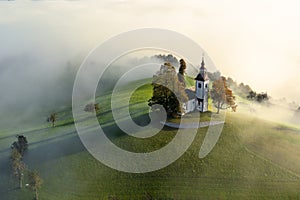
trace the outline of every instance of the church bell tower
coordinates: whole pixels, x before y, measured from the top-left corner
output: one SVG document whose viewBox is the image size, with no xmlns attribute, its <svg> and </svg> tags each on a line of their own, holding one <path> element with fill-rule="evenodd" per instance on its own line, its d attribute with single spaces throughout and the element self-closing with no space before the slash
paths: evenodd
<svg viewBox="0 0 300 200">
<path fill-rule="evenodd" d="M 199 73 L 195 79 L 196 81 L 196 86 L 195 84 L 197 102 L 196 105 L 196 109 L 200 111 L 200 112 L 204 112 L 208 111 L 208 100 L 209 84 L 209 80 L 207 74 L 207 70 L 205 66 L 204 57 L 204 55 L 203 54 Z"/>
</svg>

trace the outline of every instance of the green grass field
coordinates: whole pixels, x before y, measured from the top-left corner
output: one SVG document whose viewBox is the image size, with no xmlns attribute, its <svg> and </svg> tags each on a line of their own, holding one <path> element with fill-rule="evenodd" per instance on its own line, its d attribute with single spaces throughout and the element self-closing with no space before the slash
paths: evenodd
<svg viewBox="0 0 300 200">
<path fill-rule="evenodd" d="M 95 159 L 86 151 L 77 134 L 73 123 L 71 109 L 64 109 L 58 113 L 59 121 L 55 129 L 45 123 L 22 132 L 27 138 L 30 144 L 29 149 L 23 160 L 29 168 L 38 170 L 45 181 L 40 192 L 40 199 L 47 200 L 71 200 L 128 199 L 300 199 L 300 130 L 271 122 L 260 120 L 252 116 L 228 112 L 222 134 L 218 142 L 210 154 L 202 160 L 197 157 L 207 130 L 207 128 L 198 129 L 196 138 L 184 155 L 167 167 L 157 171 L 143 174 L 133 174 L 116 171 L 104 165 Z M 96 99 L 100 104 L 99 122 L 104 128 L 108 137 L 117 145 L 125 149 L 135 152 L 153 151 L 169 143 L 178 130 L 166 127 L 156 135 L 147 139 L 138 139 L 126 135 L 114 124 L 110 108 L 110 93 Z M 17 188 L 18 183 L 12 175 L 9 167 L 10 144 L 15 140 L 14 135 L 21 132 L 17 130 L 7 132 L 0 132 L 0 200 L 23 199 L 33 199 L 33 192 L 26 188 L 21 191 Z M 131 98 L 130 113 L 138 123 L 147 122 L 148 117 L 144 115 L 148 112 L 147 101 L 151 95 L 151 85 L 145 85 L 137 90 Z M 126 95 L 130 86 L 126 86 L 122 95 Z M 209 117 L 204 115 L 204 119 Z"/>
</svg>

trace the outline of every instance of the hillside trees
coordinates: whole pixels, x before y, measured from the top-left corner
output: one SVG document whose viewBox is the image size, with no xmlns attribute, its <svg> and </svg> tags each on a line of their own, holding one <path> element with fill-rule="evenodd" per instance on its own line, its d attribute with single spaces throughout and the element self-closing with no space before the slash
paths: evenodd
<svg viewBox="0 0 300 200">
<path fill-rule="evenodd" d="M 157 72 L 153 77 L 152 85 L 153 87 L 153 95 L 151 99 L 149 99 L 149 106 L 154 106 L 152 105 L 158 104 L 162 105 L 165 109 L 168 115 L 169 116 L 173 116 L 177 115 L 177 113 L 181 112 L 181 105 L 182 103 L 187 101 L 188 99 L 187 95 L 186 95 L 184 86 L 180 82 L 178 79 L 178 75 L 176 73 L 174 66 L 173 66 L 169 63 L 164 63 L 166 64 L 162 65 L 160 71 Z"/>
<path fill-rule="evenodd" d="M 269 100 L 269 97 L 267 93 L 261 92 L 263 93 L 258 93 L 258 94 L 255 92 L 251 90 L 248 95 L 247 98 L 247 99 L 256 101 L 260 103 L 265 102 Z"/>
<path fill-rule="evenodd" d="M 219 110 L 224 106 L 222 105 L 227 105 L 227 108 L 232 108 L 232 109 L 235 113 L 237 105 L 235 103 L 235 97 L 232 92 L 232 90 L 228 88 L 226 82 L 226 78 L 224 77 L 220 77 L 220 78 L 214 81 L 212 87 L 211 93 L 210 94 L 213 101 L 213 102 L 218 110 L 217 109 L 217 113 L 219 113 Z"/>
<path fill-rule="evenodd" d="M 178 67 L 179 63 L 176 57 L 171 54 L 166 55 L 162 54 L 158 54 L 160 55 L 155 55 L 150 58 L 154 59 L 152 58 L 157 59 L 162 63 L 169 63 L 173 66 L 174 66 Z"/>
<path fill-rule="evenodd" d="M 209 81 L 214 81 L 219 79 L 221 76 L 221 75 L 220 71 L 217 71 L 213 72 L 207 72 L 208 78 L 211 80 Z"/>
<path fill-rule="evenodd" d="M 251 87 L 250 86 L 243 83 L 239 83 L 239 84 L 230 77 L 228 77 L 226 81 L 228 87 L 233 91 L 235 91 L 233 92 L 241 97 L 246 98 L 250 91 L 252 91 Z"/>
</svg>

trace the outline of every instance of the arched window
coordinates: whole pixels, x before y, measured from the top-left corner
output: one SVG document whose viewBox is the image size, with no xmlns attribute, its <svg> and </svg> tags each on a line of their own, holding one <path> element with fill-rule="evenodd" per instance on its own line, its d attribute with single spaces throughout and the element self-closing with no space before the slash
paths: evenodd
<svg viewBox="0 0 300 200">
<path fill-rule="evenodd" d="M 201 83 L 199 82 L 198 84 L 198 88 L 201 88 Z"/>
</svg>

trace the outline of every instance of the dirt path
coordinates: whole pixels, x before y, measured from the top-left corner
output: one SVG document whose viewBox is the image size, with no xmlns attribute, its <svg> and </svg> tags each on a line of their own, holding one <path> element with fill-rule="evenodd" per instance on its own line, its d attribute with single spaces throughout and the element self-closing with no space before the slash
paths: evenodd
<svg viewBox="0 0 300 200">
<path fill-rule="evenodd" d="M 186 129 L 191 128 L 198 128 L 212 126 L 222 124 L 224 124 L 224 121 L 205 121 L 207 122 L 193 123 L 188 123 L 180 124 L 169 122 L 161 122 L 165 125 L 169 127 L 176 128 L 182 128 Z"/>
</svg>

